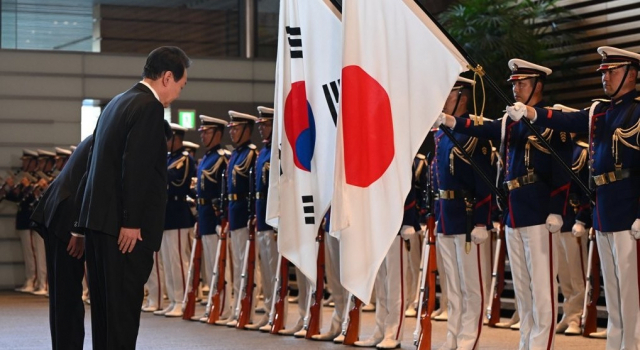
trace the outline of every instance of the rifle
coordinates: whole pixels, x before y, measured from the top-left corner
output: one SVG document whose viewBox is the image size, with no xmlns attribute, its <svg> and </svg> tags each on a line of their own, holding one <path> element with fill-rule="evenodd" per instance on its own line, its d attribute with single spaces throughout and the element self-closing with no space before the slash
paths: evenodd
<svg viewBox="0 0 640 350">
<path fill-rule="evenodd" d="M 202 253 L 202 242 L 197 223 L 196 226 L 196 233 L 195 238 L 192 244 L 192 248 L 185 293 L 183 301 L 183 313 L 182 320 L 190 320 L 193 315 L 194 317 L 195 309 L 196 295 L 200 282 L 200 276 Z"/>
<path fill-rule="evenodd" d="M 501 297 L 504 287 L 504 280 L 505 258 L 506 244 L 504 227 L 504 223 L 500 223 L 500 229 L 497 236 L 495 253 L 492 274 L 490 294 L 489 294 L 492 298 L 489 302 L 486 310 L 488 321 L 488 325 L 491 327 L 496 327 L 496 324 L 500 322 L 501 301 Z"/>
<path fill-rule="evenodd" d="M 210 285 L 210 290 L 206 310 L 204 317 L 207 324 L 215 324 L 215 322 L 219 320 L 220 316 L 223 312 L 224 300 L 221 300 L 221 296 L 226 297 L 225 287 L 226 285 L 225 277 L 227 245 L 226 240 L 227 220 L 223 217 L 221 224 L 221 230 L 216 251 L 216 256 L 217 258 L 214 264 L 212 277 Z"/>
<path fill-rule="evenodd" d="M 586 279 L 585 298 L 584 297 L 583 312 L 581 318 L 582 335 L 585 337 L 589 337 L 591 333 L 597 332 L 597 309 L 596 304 L 600 294 L 600 265 L 597 245 L 595 239 L 595 232 L 593 228 L 591 228 L 589 234 L 590 244 L 589 242 L 588 263 L 588 274 Z"/>
<path fill-rule="evenodd" d="M 305 336 L 306 339 L 312 339 L 313 334 L 314 335 L 320 334 L 321 320 L 321 312 L 324 293 L 325 257 L 324 229 L 320 226 L 316 239 L 318 243 L 317 258 L 317 272 L 316 287 L 313 293 L 312 292 L 313 303 L 310 307 L 309 312 L 309 319 Z"/>
<path fill-rule="evenodd" d="M 345 310 L 348 312 L 348 316 L 344 320 L 342 328 L 342 333 L 344 336 L 343 345 L 354 345 L 355 342 L 359 340 L 360 327 L 360 323 L 361 309 L 363 304 L 361 300 L 357 298 L 352 294 L 350 294 Z M 353 306 L 350 310 L 350 305 L 353 301 Z"/>
<path fill-rule="evenodd" d="M 253 166 L 249 171 L 250 186 L 249 203 L 249 236 L 245 247 L 245 251 L 242 274 L 241 275 L 242 280 L 240 286 L 236 311 L 238 314 L 236 329 L 244 329 L 245 326 L 250 323 L 253 309 L 253 303 L 255 287 L 255 270 L 256 264 L 255 229 L 253 206 L 254 199 L 253 180 Z"/>
<path fill-rule="evenodd" d="M 270 334 L 279 334 L 280 330 L 284 329 L 286 321 L 287 309 L 288 280 L 289 268 L 289 261 L 284 257 L 282 255 L 278 262 L 278 266 L 277 270 L 279 273 L 276 277 L 274 289 L 275 293 L 274 292 L 273 304 L 271 310 L 270 321 L 271 327 Z"/>
<path fill-rule="evenodd" d="M 220 206 L 217 213 L 221 220 L 221 230 L 216 250 L 216 260 L 214 264 L 212 278 L 210 284 L 210 290 L 204 318 L 207 324 L 215 324 L 224 311 L 225 300 L 220 297 L 226 298 L 226 293 L 225 289 L 226 285 L 225 277 L 227 256 L 227 241 L 226 243 L 228 222 L 226 215 L 227 202 L 226 183 L 226 172 L 222 170 L 221 179 L 221 195 Z"/>
<path fill-rule="evenodd" d="M 435 245 L 435 215 L 429 214 L 427 221 L 427 231 L 428 235 L 425 241 L 425 247 L 424 249 L 426 270 L 423 280 L 418 314 L 419 318 L 414 335 L 414 342 L 416 349 L 421 350 L 431 349 L 431 336 L 432 330 L 431 315 L 435 307 L 435 290 L 437 267 Z M 420 326 L 420 331 L 417 330 Z"/>
</svg>

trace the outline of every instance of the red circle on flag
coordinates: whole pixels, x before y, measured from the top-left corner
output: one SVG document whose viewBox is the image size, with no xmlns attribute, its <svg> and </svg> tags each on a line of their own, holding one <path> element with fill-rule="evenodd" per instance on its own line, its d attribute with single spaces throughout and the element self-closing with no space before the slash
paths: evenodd
<svg viewBox="0 0 640 350">
<path fill-rule="evenodd" d="M 347 66 L 342 69 L 342 128 L 344 148 L 345 176 L 348 184 L 360 187 L 367 187 L 379 179 L 386 171 L 394 157 L 395 150 L 394 145 L 393 122 L 391 107 L 388 94 L 382 86 L 359 66 Z"/>
</svg>

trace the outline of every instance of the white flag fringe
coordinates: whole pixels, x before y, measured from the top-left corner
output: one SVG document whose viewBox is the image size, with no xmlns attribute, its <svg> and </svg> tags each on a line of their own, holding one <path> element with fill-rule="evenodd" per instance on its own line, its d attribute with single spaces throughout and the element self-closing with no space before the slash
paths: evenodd
<svg viewBox="0 0 640 350">
<path fill-rule="evenodd" d="M 331 233 L 340 238 L 340 255 L 341 281 L 344 287 L 364 302 L 369 303 L 376 274 L 401 226 L 405 199 L 410 189 L 413 158 L 440 112 L 457 76 L 467 69 L 467 63 L 445 36 L 413 0 L 350 0 L 343 3 L 343 58 L 341 112 L 338 121 L 334 194 L 332 205 Z"/>
<path fill-rule="evenodd" d="M 333 188 L 336 124 L 339 107 L 339 92 L 342 56 L 342 36 L 341 15 L 329 0 L 280 0 L 279 30 L 274 109 L 273 144 L 271 158 L 271 172 L 267 208 L 267 223 L 278 227 L 278 251 L 300 269 L 302 273 L 315 284 L 317 252 L 316 236 L 331 200 Z"/>
</svg>

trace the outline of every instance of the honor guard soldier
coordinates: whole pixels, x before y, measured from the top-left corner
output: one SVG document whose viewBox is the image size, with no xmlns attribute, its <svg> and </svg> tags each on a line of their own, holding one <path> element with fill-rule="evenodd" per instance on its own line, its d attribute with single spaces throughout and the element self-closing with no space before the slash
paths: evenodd
<svg viewBox="0 0 640 350">
<path fill-rule="evenodd" d="M 591 186 L 595 188 L 595 207 L 593 213 L 593 227 L 596 231 L 596 237 L 603 273 L 605 296 L 608 315 L 607 349 L 638 349 L 640 345 L 640 314 L 638 276 L 638 244 L 640 237 L 640 145 L 638 138 L 640 131 L 640 101 L 636 87 L 638 72 L 640 68 L 640 54 L 611 47 L 606 46 L 596 49 L 603 58 L 598 70 L 602 75 L 603 92 L 612 100 L 595 100 L 589 108 L 576 112 L 551 111 L 519 105 L 508 107 L 507 112 L 512 119 L 518 120 L 524 116 L 538 125 L 566 132 L 588 133 L 589 141 Z"/>
<path fill-rule="evenodd" d="M 270 171 L 270 162 L 273 118 L 274 114 L 274 109 L 260 106 L 258 108 L 259 116 L 256 124 L 264 145 L 258 155 L 255 166 L 255 193 L 256 199 L 255 204 L 256 212 L 256 241 L 259 253 L 260 269 L 262 280 L 265 313 L 261 319 L 251 325 L 246 326 L 247 329 L 255 330 L 267 325 L 274 295 L 273 288 L 277 272 L 278 254 L 276 236 L 273 228 L 265 222 L 266 218 L 267 195 L 268 191 Z"/>
<path fill-rule="evenodd" d="M 559 232 L 562 225 L 562 216 L 565 212 L 571 177 L 552 158 L 549 151 L 524 123 L 504 118 L 488 123 L 480 124 L 471 119 L 455 118 L 447 115 L 445 124 L 457 132 L 492 140 L 501 139 L 500 153 L 504 166 L 504 186 L 508 193 L 505 214 L 507 247 L 520 319 L 520 340 L 519 349 L 552 349 L 554 343 L 557 312 L 557 261 L 552 234 Z M 512 72 L 508 81 L 512 83 L 514 99 L 523 105 L 531 105 L 545 110 L 547 105 L 543 99 L 544 79 L 553 72 L 548 68 L 518 59 L 511 59 L 508 64 Z M 567 164 L 571 162 L 571 141 L 567 133 L 538 127 L 538 131 Z"/>
<path fill-rule="evenodd" d="M 170 303 L 168 307 L 154 312 L 155 315 L 163 315 L 169 317 L 182 317 L 183 299 L 190 254 L 189 231 L 193 228 L 195 221 L 186 198 L 190 193 L 191 178 L 196 174 L 195 162 L 183 146 L 184 135 L 187 129 L 179 125 L 172 123 L 173 136 L 167 140 L 167 149 L 169 153 L 167 157 L 167 199 L 164 230 L 161 247 L 167 294 Z"/>
<path fill-rule="evenodd" d="M 240 287 L 242 276 L 243 263 L 245 256 L 245 248 L 249 235 L 248 221 L 249 217 L 249 198 L 250 182 L 254 181 L 250 176 L 250 170 L 254 166 L 257 155 L 256 146 L 250 143 L 254 125 L 257 120 L 255 116 L 229 110 L 230 121 L 227 126 L 232 141 L 236 146 L 231 156 L 226 174 L 227 190 L 229 201 L 228 215 L 231 246 L 233 281 L 233 294 L 236 301 L 231 305 L 236 305 L 237 299 L 241 297 Z M 226 325 L 230 327 L 235 327 L 237 323 L 237 314 L 234 311 L 229 319 L 221 319 L 215 323 L 219 325 Z"/>
<path fill-rule="evenodd" d="M 25 281 L 22 287 L 15 289 L 19 292 L 31 293 L 35 291 L 44 288 L 46 276 L 39 276 L 36 269 L 37 261 L 37 256 L 34 242 L 39 236 L 29 228 L 29 219 L 32 213 L 32 203 L 34 199 L 32 196 L 25 193 L 32 184 L 25 174 L 34 174 L 37 167 L 38 159 L 38 153 L 32 150 L 24 149 L 22 157 L 22 167 L 21 172 L 22 176 L 16 184 L 11 178 L 7 179 L 7 186 L 12 187 L 7 192 L 5 198 L 10 201 L 17 203 L 18 209 L 16 216 L 16 231 L 21 240 L 25 270 Z"/>
<path fill-rule="evenodd" d="M 477 349 L 481 332 L 485 305 L 484 292 L 487 288 L 485 282 L 490 269 L 485 247 L 488 236 L 487 226 L 491 225 L 491 207 L 492 201 L 491 190 L 469 164 L 470 160 L 466 159 L 453 143 L 441 130 L 435 134 L 435 185 L 438 189 L 440 210 L 437 219 L 437 249 L 442 254 L 448 293 L 448 314 L 446 342 L 439 349 Z M 443 112 L 457 117 L 461 120 L 473 120 L 466 108 L 472 97 L 473 81 L 459 76 L 445 103 Z M 487 176 L 491 174 L 491 145 L 490 141 L 457 133 L 453 135 Z M 470 234 L 473 244 L 466 252 L 466 234 Z"/>
<path fill-rule="evenodd" d="M 204 285 L 210 286 L 215 262 L 218 258 L 216 254 L 221 230 L 221 219 L 216 212 L 216 203 L 220 200 L 223 186 L 227 185 L 223 181 L 223 175 L 227 169 L 228 159 L 225 151 L 221 147 L 221 141 L 227 121 L 200 114 L 201 125 L 199 131 L 202 144 L 206 151 L 198 167 L 196 188 L 197 192 L 198 224 L 198 232 L 202 238 L 203 258 L 203 269 Z M 225 305 L 221 305 L 222 313 L 221 318 L 226 319 L 231 315 L 230 301 L 231 297 L 229 283 L 224 286 L 224 295 L 220 298 Z M 194 318 L 205 322 L 208 320 L 203 316 L 194 316 Z M 214 293 L 211 289 L 208 293 Z"/>
</svg>

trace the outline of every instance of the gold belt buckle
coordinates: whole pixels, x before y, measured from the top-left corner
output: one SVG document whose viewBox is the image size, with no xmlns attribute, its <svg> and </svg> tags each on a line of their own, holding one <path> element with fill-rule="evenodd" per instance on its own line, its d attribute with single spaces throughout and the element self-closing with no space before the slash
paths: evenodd
<svg viewBox="0 0 640 350">
<path fill-rule="evenodd" d="M 606 179 L 604 174 L 602 175 L 598 175 L 593 177 L 594 181 L 594 182 L 597 186 L 601 186 L 605 184 L 606 184 Z"/>
<path fill-rule="evenodd" d="M 238 197 L 237 198 L 237 194 L 229 194 L 228 197 L 229 200 L 232 201 L 236 201 Z"/>
<path fill-rule="evenodd" d="M 256 192 L 256 194 L 255 198 L 258 199 L 267 199 L 263 197 L 260 192 Z"/>
<path fill-rule="evenodd" d="M 440 194 L 440 199 L 444 199 L 446 200 L 455 198 L 455 192 L 452 190 L 439 190 Z"/>
<path fill-rule="evenodd" d="M 616 177 L 616 173 L 614 172 L 611 172 L 607 173 L 608 178 L 609 182 L 609 183 L 614 182 L 618 180 Z"/>
<path fill-rule="evenodd" d="M 518 179 L 514 179 L 507 182 L 507 186 L 510 191 L 511 191 L 520 187 L 520 183 Z"/>
</svg>

